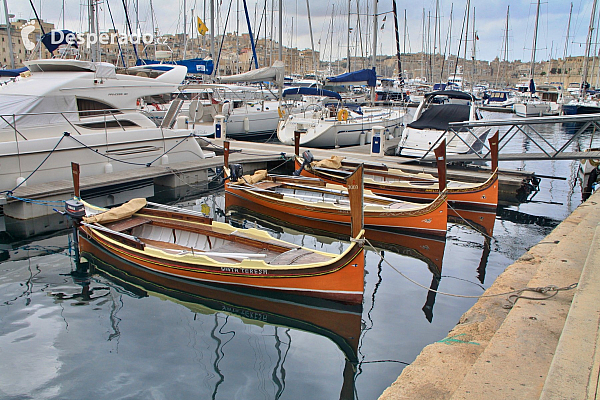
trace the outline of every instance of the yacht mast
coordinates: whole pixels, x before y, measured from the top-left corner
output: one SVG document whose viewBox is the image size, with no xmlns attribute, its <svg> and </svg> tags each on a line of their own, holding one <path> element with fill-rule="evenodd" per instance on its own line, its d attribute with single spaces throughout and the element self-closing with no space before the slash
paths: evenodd
<svg viewBox="0 0 600 400">
<path fill-rule="evenodd" d="M 373 4 L 374 9 L 373 10 L 373 51 L 372 68 L 376 73 L 377 41 L 378 19 L 377 11 L 378 13 L 377 4 L 377 0 L 373 0 Z M 375 87 L 371 87 L 371 104 L 374 104 L 375 100 Z"/>
<path fill-rule="evenodd" d="M 12 37 L 10 20 L 7 3 L 7 0 L 4 0 L 4 5 L 5 17 L 8 40 L 9 52 L 10 57 L 11 69 L 14 69 L 15 67 L 14 51 L 12 41 Z"/>
<path fill-rule="evenodd" d="M 351 29 L 350 24 L 351 2 L 351 0 L 348 0 L 348 4 L 347 25 L 347 69 L 349 73 L 351 71 L 351 67 L 350 56 L 351 56 L 350 51 L 350 33 Z"/>
<path fill-rule="evenodd" d="M 565 69 L 566 63 L 566 59 L 568 52 L 568 44 L 570 32 L 571 19 L 572 15 L 573 3 L 571 2 L 570 6 L 570 10 L 567 28 L 565 44 L 563 55 L 562 65 L 563 85 L 563 92 L 565 89 L 566 72 Z"/>
<path fill-rule="evenodd" d="M 537 1 L 536 15 L 533 42 L 530 71 L 530 82 L 529 87 L 531 94 L 535 93 L 534 75 L 535 65 L 535 59 L 537 40 L 538 29 L 540 4 L 541 0 Z"/>
<path fill-rule="evenodd" d="M 588 61 L 595 22 L 595 16 L 596 12 L 597 0 L 594 0 L 591 14 L 590 21 L 586 43 L 586 48 L 583 66 L 582 73 L 582 77 L 580 85 L 580 90 L 579 95 L 582 99 L 585 95 L 586 86 L 588 70 Z"/>
<path fill-rule="evenodd" d="M 316 77 L 317 75 L 317 66 L 315 58 L 315 50 L 314 43 L 312 26 L 310 8 L 309 4 L 309 0 L 306 0 L 307 9 L 309 26 L 311 44 L 312 60 L 313 67 L 315 75 Z M 281 18 L 280 20 L 280 28 L 281 26 Z M 281 3 L 282 0 L 280 0 L 280 5 Z"/>
</svg>

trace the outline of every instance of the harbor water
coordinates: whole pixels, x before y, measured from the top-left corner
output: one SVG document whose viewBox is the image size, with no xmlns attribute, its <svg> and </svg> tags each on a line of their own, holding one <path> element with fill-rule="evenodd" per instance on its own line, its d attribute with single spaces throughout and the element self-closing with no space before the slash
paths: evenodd
<svg viewBox="0 0 600 400">
<path fill-rule="evenodd" d="M 330 311 L 316 303 L 310 305 L 300 314 L 294 304 L 224 292 L 215 296 L 203 290 L 186 294 L 163 285 L 128 280 L 109 271 L 98 271 L 87 279 L 73 277 L 72 241 L 67 230 L 29 239 L 9 233 L 14 222 L 7 222 L 2 237 L 0 269 L 0 398 L 5 399 L 298 399 L 376 399 L 429 343 L 440 341 L 453 346 L 460 338 L 446 339 L 447 334 L 497 276 L 529 248 L 539 242 L 582 202 L 579 161 L 525 161 L 500 163 L 501 169 L 520 169 L 563 179 L 542 178 L 539 192 L 531 194 L 528 202 L 500 206 L 493 227 L 493 234 L 459 219 L 449 222 L 445 243 L 405 239 L 395 245 L 368 245 L 363 307 Z M 174 203 L 244 227 L 258 226 L 269 231 L 273 236 L 311 248 L 339 253 L 348 242 L 237 213 L 227 215 L 223 191 L 218 189 Z M 557 124 L 535 127 L 549 143 L 566 143 L 574 129 Z M 514 153 L 533 151 L 534 144 L 523 134 L 512 139 L 503 152 Z M 579 139 L 582 148 L 590 147 L 590 132 Z M 487 118 L 511 118 L 505 115 L 486 113 Z M 455 295 L 430 292 L 428 288 Z"/>
</svg>

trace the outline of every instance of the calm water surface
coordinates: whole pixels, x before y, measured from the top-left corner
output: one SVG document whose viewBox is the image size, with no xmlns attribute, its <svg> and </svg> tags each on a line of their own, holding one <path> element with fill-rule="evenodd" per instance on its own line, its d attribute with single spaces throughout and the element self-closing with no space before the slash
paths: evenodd
<svg viewBox="0 0 600 400">
<path fill-rule="evenodd" d="M 532 202 L 509 206 L 499 211 L 491 240 L 468 226 L 449 222 L 445 246 L 430 242 L 428 256 L 443 258 L 442 279 L 436 280 L 425 258 L 407 255 L 411 245 L 418 248 L 425 244 L 414 241 L 394 249 L 368 249 L 363 309 L 332 311 L 312 305 L 303 320 L 293 305 L 223 293 L 214 299 L 200 291 L 191 295 L 94 274 L 87 283 L 74 279 L 70 274 L 74 267 L 69 251 L 69 238 L 66 233 L 32 241 L 12 240 L 5 232 L 3 257 L 0 266 L 0 399 L 305 399 L 376 399 L 426 345 L 444 339 L 463 313 L 475 303 L 476 299 L 432 294 L 399 274 L 394 268 L 425 287 L 437 287 L 440 291 L 470 296 L 480 295 L 508 265 L 548 234 L 555 225 L 571 213 L 582 201 L 576 162 L 523 162 L 499 164 L 503 168 L 520 169 L 566 178 L 562 180 L 543 179 Z M 344 241 L 313 235 L 235 215 L 237 225 L 263 227 L 279 238 L 326 251 L 339 252 L 347 245 Z M 198 210 L 208 210 L 215 219 L 224 220 L 224 196 L 218 191 L 180 204 Z M 570 136 L 560 125 L 540 128 L 547 140 L 562 144 Z M 519 137 L 510 146 L 516 153 L 532 148 L 531 143 Z M 326 330 L 318 322 L 320 317 L 332 323 Z M 580 141 L 588 145 L 589 136 Z"/>
</svg>

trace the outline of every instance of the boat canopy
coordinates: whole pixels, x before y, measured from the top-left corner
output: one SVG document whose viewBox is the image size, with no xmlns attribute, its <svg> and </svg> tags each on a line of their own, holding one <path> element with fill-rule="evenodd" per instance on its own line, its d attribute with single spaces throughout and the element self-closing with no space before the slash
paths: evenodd
<svg viewBox="0 0 600 400">
<path fill-rule="evenodd" d="M 334 77 L 327 77 L 327 84 L 338 85 L 366 85 L 371 87 L 375 87 L 377 82 L 375 68 L 371 69 L 365 69 L 357 71 L 345 73 Z"/>
<path fill-rule="evenodd" d="M 187 59 L 176 61 L 161 61 L 145 59 L 139 59 L 136 61 L 136 65 L 150 65 L 157 66 L 153 69 L 162 70 L 167 70 L 169 65 L 177 65 L 186 66 L 188 74 L 202 74 L 211 75 L 214 69 L 214 63 L 212 59 L 192 58 L 194 59 Z"/>
<path fill-rule="evenodd" d="M 218 78 L 221 83 L 248 82 L 252 82 L 269 81 L 278 83 L 281 86 L 283 86 L 284 70 L 284 63 L 281 61 L 277 61 L 270 67 L 266 67 L 253 70 L 244 73 L 228 76 L 222 76 Z"/>
<path fill-rule="evenodd" d="M 465 104 L 445 104 L 433 106 L 424 111 L 419 119 L 407 125 L 408 127 L 416 129 L 432 129 L 444 131 L 448 129 L 449 123 L 454 122 L 459 122 L 468 121 L 470 117 L 470 106 Z"/>
<path fill-rule="evenodd" d="M 26 67 L 20 67 L 22 68 L 12 69 L 0 69 L 0 77 L 14 77 L 18 76 L 23 72 L 27 71 L 29 69 Z"/>
<path fill-rule="evenodd" d="M 317 88 L 299 87 L 294 87 L 292 88 L 288 88 L 283 91 L 282 95 L 284 98 L 287 97 L 297 95 L 303 95 L 324 96 L 334 98 L 341 101 L 342 99 L 339 93 L 333 91 L 322 89 Z"/>
<path fill-rule="evenodd" d="M 468 100 L 474 101 L 474 96 L 468 93 L 460 91 L 454 90 L 440 90 L 442 91 L 437 91 L 431 92 L 426 94 L 425 97 L 427 99 L 437 96 L 446 96 L 449 98 Z"/>
<path fill-rule="evenodd" d="M 51 54 L 60 46 L 64 44 L 77 48 L 78 46 L 76 35 L 72 31 L 68 30 L 53 30 L 41 36 L 41 42 L 47 49 Z"/>
</svg>

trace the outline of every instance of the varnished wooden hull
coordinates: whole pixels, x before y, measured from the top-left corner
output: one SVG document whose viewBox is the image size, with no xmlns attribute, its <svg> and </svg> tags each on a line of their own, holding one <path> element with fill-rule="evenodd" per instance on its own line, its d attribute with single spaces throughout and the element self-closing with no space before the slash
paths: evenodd
<svg viewBox="0 0 600 400">
<path fill-rule="evenodd" d="M 194 254 L 177 255 L 154 249 L 143 248 L 83 225 L 80 229 L 80 251 L 93 253 L 95 247 L 101 248 L 123 262 L 131 263 L 154 273 L 200 282 L 205 282 L 242 288 L 255 288 L 268 291 L 328 299 L 348 303 L 361 303 L 364 286 L 364 255 L 361 243 L 353 242 L 345 252 L 338 256 L 329 257 L 327 261 L 288 265 L 268 265 L 262 260 L 245 260 L 235 263 L 217 261 L 200 253 Z M 164 224 L 171 223 L 175 229 L 186 224 L 183 220 L 172 218 L 161 222 Z"/>
<path fill-rule="evenodd" d="M 357 351 L 361 328 L 362 304 L 347 305 L 320 299 L 315 299 L 298 296 L 287 295 L 280 298 L 272 297 L 272 293 L 258 290 L 244 291 L 231 288 L 191 281 L 152 272 L 134 263 L 127 262 L 84 238 L 86 251 L 84 255 L 89 259 L 93 272 L 98 272 L 129 288 L 136 293 L 142 291 L 144 295 L 152 295 L 180 303 L 196 312 L 223 312 L 239 316 L 247 320 L 303 330 L 327 337 L 338 345 L 349 361 L 358 362 Z"/>
<path fill-rule="evenodd" d="M 293 224 L 314 226 L 325 231 L 339 231 L 338 228 L 327 227 L 329 225 L 340 225 L 344 226 L 350 224 L 349 208 L 324 207 L 316 203 L 310 204 L 287 201 L 269 196 L 236 184 L 227 184 L 225 188 L 226 202 L 227 207 L 237 207 L 257 213 L 264 214 Z M 397 211 L 393 210 L 381 211 L 370 211 L 365 208 L 364 215 L 364 225 L 366 229 L 385 230 L 396 232 L 409 232 L 424 235 L 445 236 L 447 228 L 447 205 L 445 192 L 426 206 L 413 210 Z"/>
<path fill-rule="evenodd" d="M 452 188 L 451 184 L 447 188 L 448 198 L 451 208 L 467 208 L 472 210 L 491 211 L 496 209 L 498 201 L 498 173 L 493 173 L 486 181 L 481 184 L 474 187 L 466 188 Z M 365 175 L 364 187 L 376 194 L 388 197 L 410 201 L 431 201 L 437 197 L 439 193 L 438 185 L 434 182 L 428 187 L 424 185 L 417 187 L 398 186 L 384 182 L 377 182 L 369 178 L 369 173 L 366 169 Z M 317 170 L 304 168 L 302 171 L 303 176 L 319 178 L 329 183 L 344 184 L 344 178 L 336 175 Z M 297 171 L 300 167 L 300 164 L 296 158 L 295 165 Z M 385 172 L 378 171 L 379 174 L 385 175 Z"/>
</svg>

